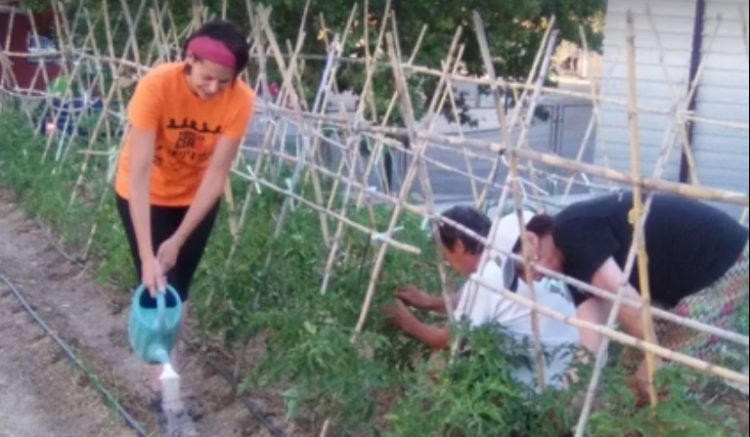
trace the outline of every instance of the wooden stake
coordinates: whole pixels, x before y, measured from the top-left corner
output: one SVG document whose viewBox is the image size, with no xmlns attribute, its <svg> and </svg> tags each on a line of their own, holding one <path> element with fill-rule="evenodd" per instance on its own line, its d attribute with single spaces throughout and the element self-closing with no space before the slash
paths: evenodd
<svg viewBox="0 0 750 437">
<path fill-rule="evenodd" d="M 542 41 L 543 41 L 535 59 L 534 64 L 529 74 L 523 94 L 518 103 L 510 124 L 506 124 L 506 119 L 505 106 L 502 101 L 498 86 L 498 81 L 493 62 L 490 53 L 488 39 L 480 16 L 475 11 L 474 15 L 476 28 L 478 17 L 481 28 L 477 27 L 476 30 L 482 56 L 491 83 L 490 85 L 500 127 L 502 142 L 507 145 L 510 144 L 510 134 L 519 120 L 520 112 L 520 103 L 524 101 L 526 97 L 526 92 L 535 89 L 541 92 L 538 87 L 532 87 L 533 78 L 536 76 L 537 69 L 541 61 L 544 50 L 543 48 L 547 46 L 553 28 L 556 21 L 555 16 L 551 19 Z M 497 175 L 499 169 L 499 165 L 503 157 L 499 154 L 496 158 L 487 181 L 488 184 L 493 183 Z M 484 205 L 489 194 L 489 187 L 486 187 L 482 193 L 477 203 L 477 207 L 481 209 Z M 506 90 L 511 88 L 506 86 Z"/>
<path fill-rule="evenodd" d="M 288 68 L 286 68 L 286 63 L 281 56 L 281 52 L 271 29 L 267 16 L 262 16 L 262 23 L 272 50 L 281 69 L 284 78 L 282 89 L 286 89 L 290 94 L 295 111 L 295 115 L 304 141 L 308 141 L 307 135 L 308 129 L 303 117 L 302 112 L 301 104 L 297 96 L 294 92 L 293 79 L 292 80 L 293 73 L 296 69 L 297 61 L 296 55 L 290 62 Z M 319 205 L 323 203 L 320 185 L 316 172 L 311 172 L 316 200 Z M 320 215 L 321 228 L 324 241 L 330 245 L 330 233 L 327 222 L 324 215 Z M 281 214 L 275 234 L 277 237 L 281 230 L 286 212 L 290 206 L 287 200 Z M 299 54 L 305 34 L 299 35 L 297 47 L 295 54 Z M 301 171 L 299 168 L 295 170 L 295 177 L 292 178 L 292 187 L 295 187 Z M 313 148 L 310 145 L 305 148 L 307 156 Z M 332 60 L 338 57 L 332 53 Z M 343 47 L 337 47 L 336 50 L 341 50 Z"/>
<path fill-rule="evenodd" d="M 545 389 L 545 377 L 543 351 L 541 346 L 539 316 L 535 311 L 532 315 L 532 327 L 535 352 L 535 360 L 537 367 L 537 383 L 541 391 Z M 489 49 L 489 45 L 483 22 L 477 11 L 473 15 L 476 34 L 487 72 L 492 79 L 497 78 Z M 512 152 L 510 177 L 514 187 L 514 196 L 516 200 L 516 211 L 518 216 L 520 229 L 525 229 L 522 213 L 523 208 L 518 177 L 518 170 L 517 155 Z M 510 141 L 509 128 L 506 124 L 505 110 L 496 86 L 493 91 L 497 114 L 504 140 L 507 145 Z M 533 301 L 536 302 L 536 294 L 534 284 L 533 273 L 528 265 L 529 257 L 529 248 L 523 237 L 524 255 L 526 266 L 526 281 Z M 546 75 L 546 69 L 540 75 L 535 91 L 534 102 L 538 99 L 543 82 Z M 548 44 L 547 65 L 552 54 L 552 48 L 555 44 Z M 532 103 L 529 108 L 529 112 L 533 113 L 536 104 Z M 487 192 L 488 187 L 480 200 L 479 205 L 484 204 L 484 197 Z M 516 151 L 525 140 L 524 134 L 519 142 L 519 147 L 515 147 Z M 498 209 L 503 209 L 501 204 Z M 523 131 L 527 132 L 528 127 Z"/>
<path fill-rule="evenodd" d="M 628 27 L 628 91 L 630 106 L 630 132 L 632 173 L 634 180 L 639 180 L 642 176 L 640 150 L 640 133 L 638 121 L 637 98 L 637 75 L 636 71 L 635 26 L 632 9 L 627 15 Z M 651 313 L 651 298 L 648 271 L 648 261 L 646 248 L 645 235 L 639 232 L 634 232 L 634 241 L 638 248 L 638 264 L 640 289 L 644 303 L 642 316 L 644 332 L 646 336 L 646 342 L 656 344 L 656 339 L 653 333 L 653 319 Z M 653 379 L 656 369 L 656 365 L 653 354 L 647 353 L 646 360 L 648 367 L 648 373 L 649 395 L 652 406 L 657 406 L 658 399 Z M 636 227 L 636 220 L 642 217 L 643 205 L 643 197 L 641 185 L 635 184 L 633 191 L 634 204 L 631 219 Z"/>
<path fill-rule="evenodd" d="M 633 241 L 623 275 L 623 282 L 620 287 L 617 298 L 608 318 L 607 328 L 612 327 L 619 314 L 624 293 L 630 286 L 629 281 L 636 259 L 638 263 L 639 275 L 639 282 L 642 300 L 642 318 L 645 344 L 658 344 L 653 329 L 653 319 L 651 313 L 651 301 L 648 271 L 648 264 L 645 237 L 645 225 L 653 196 L 644 210 L 643 203 L 642 186 L 635 184 L 633 192 L 633 206 L 630 217 L 633 228 Z M 642 178 L 639 138 L 640 132 L 638 123 L 635 30 L 634 18 L 632 10 L 627 11 L 627 39 L 628 97 L 630 104 L 629 118 L 632 174 L 635 180 Z M 604 341 L 597 352 L 594 372 L 576 431 L 576 437 L 583 437 L 590 414 L 602 371 L 608 342 Z M 654 355 L 647 350 L 646 354 L 648 391 L 651 407 L 658 405 L 658 397 L 653 379 L 656 369 L 656 361 Z"/>
</svg>

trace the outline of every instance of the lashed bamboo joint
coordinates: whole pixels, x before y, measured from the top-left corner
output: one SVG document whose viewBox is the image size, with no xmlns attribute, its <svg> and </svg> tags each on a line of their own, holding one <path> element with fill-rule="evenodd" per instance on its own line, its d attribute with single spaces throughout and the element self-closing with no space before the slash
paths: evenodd
<svg viewBox="0 0 750 437">
<path fill-rule="evenodd" d="M 354 337 L 364 331 L 388 250 L 419 254 L 421 249 L 398 240 L 397 228 L 404 214 L 419 215 L 432 227 L 435 244 L 439 245 L 437 223 L 456 227 L 486 245 L 495 238 L 496 225 L 486 239 L 438 215 L 438 181 L 430 174 L 437 169 L 470 182 L 469 202 L 481 208 L 496 202 L 503 207 L 507 200 L 518 214 L 527 205 L 559 207 L 569 201 L 574 186 L 593 194 L 632 188 L 636 196 L 634 242 L 625 271 L 627 278 L 638 265 L 643 304 L 627 300 L 622 290 L 617 296 L 532 264 L 525 243 L 522 255 L 504 254 L 525 265 L 532 298 L 527 300 L 506 290 L 493 290 L 511 301 L 533 310 L 538 381 L 542 387 L 545 379 L 539 335 L 539 318 L 543 316 L 603 335 L 607 339 L 596 355 L 598 365 L 603 363 L 610 340 L 644 352 L 653 379 L 656 357 L 748 386 L 748 376 L 659 346 L 654 338 L 636 339 L 615 331 L 616 313 L 623 305 L 642 310 L 645 332 L 651 332 L 655 318 L 749 347 L 748 336 L 700 323 L 651 306 L 643 230 L 655 191 L 744 207 L 743 221 L 747 220 L 748 194 L 700 185 L 685 126 L 688 121 L 748 132 L 748 124 L 700 118 L 687 109 L 699 81 L 695 80 L 687 97 L 674 93 L 672 109 L 642 106 L 637 99 L 635 15 L 628 13 L 628 102 L 601 97 L 592 83 L 588 93 L 567 91 L 544 86 L 557 40 L 553 19 L 525 83 L 512 83 L 497 77 L 480 14 L 474 14 L 474 28 L 488 77 L 466 77 L 459 73 L 465 50 L 460 37 L 467 29 L 458 28 L 440 69 L 413 65 L 428 31 L 425 27 L 407 59 L 403 54 L 395 16 L 388 0 L 373 53 L 368 43 L 365 59 L 354 59 L 345 52 L 353 39 L 359 4 L 354 4 L 343 34 L 325 38 L 326 56 L 301 53 L 308 36 L 302 27 L 295 42 L 277 40 L 271 9 L 246 2 L 253 28 L 249 35 L 253 73 L 243 75 L 259 94 L 254 124 L 231 175 L 249 185 L 245 198 L 235 199 L 228 185 L 226 192 L 231 232 L 235 239 L 226 263 L 240 250 L 239 235 L 248 222 L 254 195 L 268 189 L 285 196 L 277 221 L 276 236 L 283 233 L 289 211 L 298 206 L 311 209 L 319 221 L 321 237 L 331 254 L 322 262 L 326 271 L 320 293 L 327 293 L 337 259 L 348 251 L 345 229 L 374 237 L 377 247 Z M 0 49 L 0 96 L 26 101 L 38 99 L 44 113 L 52 114 L 50 124 L 63 132 L 47 136 L 43 158 L 58 169 L 72 156 L 83 155 L 83 164 L 69 203 L 74 204 L 87 180 L 90 165 L 106 165 L 112 179 L 120 140 L 128 128 L 124 110 L 135 81 L 155 65 L 179 59 L 182 38 L 211 16 L 198 0 L 192 2 L 193 20 L 187 28 L 179 29 L 166 3 L 141 0 L 135 12 L 122 0 L 123 13 L 114 18 L 107 1 L 92 11 L 80 0 L 75 15 L 69 16 L 60 2 L 52 2 L 59 51 L 48 55 L 52 59 L 62 58 L 61 71 L 68 80 L 60 96 L 39 90 L 51 84 L 45 62 L 40 63 L 28 89 L 20 89 L 12 68 L 12 62 L 32 55 Z M 594 107 L 584 140 L 575 159 L 560 157 L 530 138 L 533 115 L 543 96 L 565 97 L 588 102 Z M 614 303 L 608 322 L 600 326 L 564 316 L 535 302 L 532 268 Z M 629 113 L 631 174 L 584 162 L 584 150 L 598 125 L 601 104 L 616 105 Z M 457 83 L 489 86 L 491 91 L 498 125 L 491 140 L 467 138 L 461 125 L 454 134 L 436 132 L 438 117 L 447 111 L 458 117 Z M 652 176 L 642 174 L 638 119 L 644 113 L 673 117 Z M 341 67 L 350 64 L 360 65 L 364 79 L 353 111 L 338 100 L 336 76 Z M 89 86 L 101 108 L 81 147 L 85 110 L 65 109 L 80 99 L 73 94 L 74 85 Z M 410 83 L 414 76 L 438 80 L 435 94 L 428 97 L 427 116 L 418 119 Z M 662 179 L 675 147 L 687 154 L 692 176 L 690 184 L 672 182 Z M 393 85 L 387 110 L 379 114 L 373 94 L 377 71 L 387 68 Z M 576 435 L 584 436 L 601 372 L 596 366 Z M 307 96 L 302 77 L 313 62 L 321 65 L 322 76 L 313 96 Z M 391 182 L 385 162 L 387 156 L 399 156 L 404 163 L 399 184 Z M 437 262 L 448 314 L 452 320 L 445 262 L 439 254 Z M 387 229 L 376 228 L 375 210 L 378 205 L 393 207 Z M 563 183 L 564 200 L 554 199 L 542 188 L 545 182 Z M 515 92 L 521 102 L 507 111 L 499 89 Z M 264 169 L 284 167 L 293 170 L 289 179 L 265 175 Z M 35 36 L 37 32 L 32 14 L 20 10 L 9 15 L 10 28 L 17 17 L 28 16 Z M 130 36 L 121 48 L 114 37 L 123 25 Z M 272 94 L 269 72 L 279 73 L 278 93 Z M 490 167 L 489 177 L 481 177 L 475 167 L 480 162 Z M 482 269 L 498 250 L 490 246 L 482 258 Z M 351 213 L 365 209 L 368 221 L 360 223 Z M 312 188 L 311 198 L 298 191 L 309 183 Z M 649 381 L 652 404 L 657 402 L 653 381 Z M 86 65 L 93 65 L 94 80 L 87 76 Z M 398 110 L 404 126 L 392 122 Z M 95 226 L 88 237 L 89 247 L 96 237 Z M 227 1 L 222 2 L 221 17 L 227 16 Z M 144 43 L 143 27 L 149 29 L 148 44 Z M 369 43 L 369 23 L 362 38 Z M 104 32 L 106 48 L 96 34 Z M 505 181 L 498 181 L 501 170 L 506 172 Z M 301 21 L 306 22 L 310 2 Z M 747 51 L 747 25 L 743 26 Z M 421 200 L 413 194 L 418 186 Z M 434 157 L 438 152 L 449 160 Z M 272 253 L 266 263 L 273 265 Z M 103 207 L 104 197 L 95 206 Z"/>
</svg>

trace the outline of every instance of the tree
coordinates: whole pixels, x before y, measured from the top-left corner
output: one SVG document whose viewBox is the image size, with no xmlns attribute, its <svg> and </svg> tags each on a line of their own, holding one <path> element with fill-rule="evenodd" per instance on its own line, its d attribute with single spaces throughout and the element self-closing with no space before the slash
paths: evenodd
<svg viewBox="0 0 750 437">
<path fill-rule="evenodd" d="M 599 50 L 602 42 L 600 24 L 607 0 L 393 0 L 391 16 L 384 17 L 387 0 L 369 0 L 369 51 L 373 53 L 383 18 L 397 21 L 399 43 L 406 58 L 416 44 L 423 27 L 428 25 L 428 32 L 416 60 L 416 64 L 438 69 L 445 58 L 457 26 L 464 27 L 461 43 L 465 45 L 464 59 L 468 75 L 482 75 L 485 70 L 472 20 L 472 13 L 478 10 L 484 21 L 495 68 L 498 76 L 511 80 L 526 80 L 552 15 L 556 17 L 556 26 L 560 31 L 559 39 L 580 43 L 579 25 L 584 27 L 591 50 Z M 300 27 L 308 35 L 302 52 L 309 55 L 325 55 L 326 49 L 321 38 L 332 39 L 334 33 L 342 35 L 353 6 L 352 0 L 312 0 L 305 22 L 300 23 L 308 0 L 267 0 L 261 4 L 272 8 L 270 22 L 284 51 L 288 42 L 295 44 Z M 392 74 L 386 66 L 376 73 L 373 93 L 378 114 L 382 116 L 393 92 Z M 346 56 L 364 57 L 364 2 L 358 0 L 359 12 L 344 52 Z M 341 67 L 337 80 L 339 90 L 361 90 L 364 84 L 365 70 L 362 64 L 348 64 Z M 192 18 L 192 2 L 184 0 L 161 0 L 167 3 L 178 28 L 185 28 Z M 246 1 L 228 1 L 226 16 L 241 27 L 250 30 L 250 20 Z M 422 78 L 415 91 L 418 114 L 435 91 L 437 78 Z M 325 62 L 306 62 L 304 79 L 306 89 L 313 90 L 317 88 Z M 153 32 L 149 19 L 143 19 L 139 31 L 142 52 L 147 50 Z M 105 0 L 110 10 L 110 20 L 120 20 L 121 0 Z M 114 37 L 116 46 L 120 51 L 129 34 L 127 26 L 121 25 Z M 222 12 L 223 0 L 203 0 L 202 4 L 219 17 Z M 38 9 L 50 8 L 48 0 L 22 0 L 23 4 Z M 91 13 L 96 13 L 102 5 L 102 0 L 82 0 Z M 77 10 L 78 1 L 65 2 L 68 9 L 72 14 Z M 462 122 L 471 123 L 465 102 L 463 108 Z M 139 2 L 130 2 L 130 15 L 135 15 Z M 101 24 L 97 32 L 99 40 L 105 38 Z M 399 114 L 395 114 L 394 123 L 400 123 Z M 312 100 L 315 94 L 309 91 L 308 100 Z M 107 47 L 102 40 L 98 47 Z M 380 58 L 387 63 L 387 55 Z M 81 41 L 86 35 L 78 35 Z"/>
</svg>

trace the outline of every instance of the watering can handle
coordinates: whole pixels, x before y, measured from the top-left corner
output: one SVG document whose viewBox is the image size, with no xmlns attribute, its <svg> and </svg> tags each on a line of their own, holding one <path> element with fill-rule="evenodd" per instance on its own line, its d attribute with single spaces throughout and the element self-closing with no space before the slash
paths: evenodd
<svg viewBox="0 0 750 437">
<path fill-rule="evenodd" d="M 166 303 L 166 292 L 158 292 L 156 297 L 157 305 L 157 325 L 159 332 L 163 333 L 167 331 L 166 316 L 165 317 Z"/>
<path fill-rule="evenodd" d="M 172 293 L 176 294 L 176 292 L 171 286 L 167 286 L 167 291 L 163 292 L 159 292 L 156 294 L 157 312 L 157 329 L 161 332 L 167 332 L 166 307 L 166 293 Z M 137 290 L 137 294 L 146 293 L 147 291 L 145 286 L 141 285 Z"/>
</svg>

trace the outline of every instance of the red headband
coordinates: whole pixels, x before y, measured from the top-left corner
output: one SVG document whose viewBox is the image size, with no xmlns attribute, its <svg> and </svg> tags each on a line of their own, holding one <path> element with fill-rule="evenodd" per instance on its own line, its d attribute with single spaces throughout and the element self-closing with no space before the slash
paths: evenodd
<svg viewBox="0 0 750 437">
<path fill-rule="evenodd" d="M 192 39 L 188 46 L 188 52 L 192 53 L 204 60 L 210 61 L 230 69 L 236 69 L 236 59 L 233 53 L 221 42 L 206 36 L 202 36 Z"/>
</svg>

